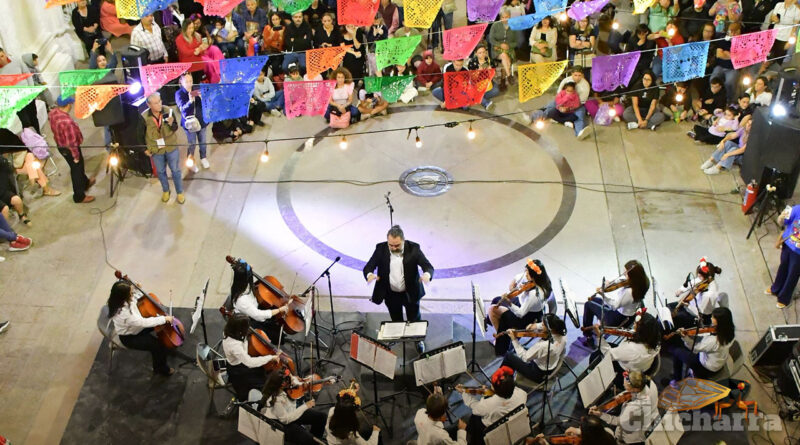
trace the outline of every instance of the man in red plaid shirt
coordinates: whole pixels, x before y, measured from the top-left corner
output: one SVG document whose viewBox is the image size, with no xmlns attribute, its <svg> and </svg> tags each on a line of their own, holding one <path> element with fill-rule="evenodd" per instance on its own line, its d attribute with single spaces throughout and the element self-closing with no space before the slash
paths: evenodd
<svg viewBox="0 0 800 445">
<path fill-rule="evenodd" d="M 69 115 L 75 97 L 64 98 L 58 97 L 57 106 L 50 111 L 48 116 L 52 132 L 59 151 L 69 165 L 73 190 L 73 199 L 75 203 L 88 203 L 94 201 L 96 197 L 85 194 L 86 190 L 94 185 L 95 178 L 89 179 L 85 173 L 84 160 L 80 146 L 83 141 L 83 137 L 79 127 Z"/>
</svg>

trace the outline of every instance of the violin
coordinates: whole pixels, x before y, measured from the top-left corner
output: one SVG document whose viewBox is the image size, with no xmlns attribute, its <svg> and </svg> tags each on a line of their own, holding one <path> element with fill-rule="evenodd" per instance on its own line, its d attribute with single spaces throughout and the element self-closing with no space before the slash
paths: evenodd
<svg viewBox="0 0 800 445">
<path fill-rule="evenodd" d="M 477 395 L 481 395 L 485 397 L 489 397 L 494 395 L 494 391 L 484 386 L 473 387 L 465 386 L 460 386 L 464 393 Z"/>
<path fill-rule="evenodd" d="M 698 293 L 701 293 L 707 291 L 710 284 L 713 280 L 711 276 L 694 285 L 690 288 L 689 292 L 680 299 L 675 307 L 672 312 L 672 316 L 675 317 L 680 307 L 686 305 L 695 299 Z"/>
<path fill-rule="evenodd" d="M 628 287 L 629 285 L 629 280 L 623 274 L 623 276 L 606 284 L 604 287 L 602 287 L 600 292 L 609 292 L 617 290 L 621 288 Z"/>
<path fill-rule="evenodd" d="M 498 305 L 504 301 L 509 301 L 514 298 L 523 293 L 532 290 L 536 287 L 536 283 L 533 281 L 526 281 L 512 290 L 500 296 L 500 301 L 497 303 Z"/>
<path fill-rule="evenodd" d="M 138 299 L 137 307 L 142 316 L 146 318 L 152 317 L 169 315 L 167 310 L 155 294 L 143 291 L 138 284 L 134 282 L 121 272 L 117 270 L 114 274 L 117 279 L 125 281 L 141 293 L 143 297 Z M 181 321 L 174 316 L 172 324 L 165 324 L 155 327 L 154 330 L 158 339 L 162 345 L 169 349 L 173 349 L 182 345 L 185 338 L 185 330 Z"/>
<path fill-rule="evenodd" d="M 615 396 L 610 400 L 596 407 L 601 411 L 606 412 L 631 400 L 633 396 L 633 393 L 629 391 L 623 391 Z"/>
<path fill-rule="evenodd" d="M 552 436 L 546 436 L 545 439 L 549 444 L 554 445 L 580 445 L 582 442 L 582 437 L 573 435 L 554 435 Z"/>
<path fill-rule="evenodd" d="M 715 326 L 708 326 L 706 327 L 697 327 L 683 330 L 679 329 L 672 332 L 663 336 L 663 340 L 668 340 L 677 334 L 679 334 L 682 332 L 692 336 L 709 333 L 715 335 L 717 327 Z"/>
<path fill-rule="evenodd" d="M 341 380 L 341 376 L 333 376 L 322 379 L 318 374 L 313 374 L 303 379 L 300 384 L 294 385 L 286 390 L 288 397 L 293 400 L 297 400 L 308 394 L 315 395 L 321 391 L 323 386 L 335 383 Z"/>
<path fill-rule="evenodd" d="M 303 331 L 305 327 L 305 318 L 303 314 L 304 303 L 300 297 L 296 295 L 290 295 L 286 293 L 283 286 L 275 277 L 271 276 L 262 277 L 254 272 L 252 273 L 257 282 L 254 291 L 255 296 L 260 307 L 270 309 L 276 309 L 286 305 L 290 306 L 287 314 L 279 313 L 276 317 L 283 326 L 285 331 L 292 335 Z M 240 259 L 230 256 L 226 256 L 227 263 L 236 264 Z"/>
<path fill-rule="evenodd" d="M 601 327 L 600 329 L 601 333 L 609 335 L 614 335 L 627 338 L 633 338 L 635 331 L 616 328 L 610 327 Z M 595 329 L 594 326 L 587 326 L 580 329 L 585 332 Z"/>
<path fill-rule="evenodd" d="M 508 335 L 509 333 L 513 332 L 515 336 L 520 337 L 531 337 L 546 338 L 550 335 L 546 331 L 542 330 L 534 329 L 507 329 L 509 330 L 502 331 L 498 333 L 493 334 L 494 338 L 498 338 L 504 335 Z"/>
</svg>

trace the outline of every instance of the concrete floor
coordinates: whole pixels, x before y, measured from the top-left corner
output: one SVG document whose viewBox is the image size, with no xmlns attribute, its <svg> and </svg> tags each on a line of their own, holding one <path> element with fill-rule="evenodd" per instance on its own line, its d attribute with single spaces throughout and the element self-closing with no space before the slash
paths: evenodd
<svg viewBox="0 0 800 445">
<path fill-rule="evenodd" d="M 467 313 L 471 281 L 479 285 L 485 299 L 502 292 L 527 257 L 541 258 L 554 282 L 562 278 L 579 298 L 590 295 L 604 276 L 613 278 L 628 259 L 638 258 L 653 276 L 660 296 L 671 295 L 703 255 L 723 269 L 718 286 L 730 295 L 739 340 L 747 352 L 770 325 L 798 323 L 798 304 L 781 311 L 762 293 L 777 265 L 773 224 L 767 224 L 757 232 L 762 241 L 744 239 L 751 220 L 740 213 L 740 195 L 728 193 L 741 182 L 734 173 L 707 177 L 697 167 L 711 151 L 711 146 L 695 146 L 684 134 L 688 126 L 666 123 L 656 132 L 627 130 L 620 124 L 597 129 L 596 138 L 578 142 L 568 128 L 550 125 L 540 132 L 525 127 L 517 114 L 508 121 L 476 122 L 477 139 L 468 142 L 465 127 L 421 129 L 424 146 L 418 150 L 403 132 L 351 137 L 348 151 L 339 151 L 337 138 L 320 140 L 311 151 L 298 151 L 303 141 L 269 143 L 270 162 L 259 164 L 264 139 L 309 136 L 327 130 L 321 118 L 266 119 L 268 126 L 244 138 L 252 142 L 211 147 L 211 167 L 187 182 L 187 204 L 161 203 L 157 179 L 127 178 L 115 198 L 108 198 L 109 179 L 104 172 L 105 152 L 100 148 L 85 148 L 88 170 L 99 174 L 93 205 L 72 204 L 68 168 L 57 154 L 58 173 L 50 181 L 65 194 L 56 198 L 34 198 L 26 191 L 33 227 L 15 226 L 19 232 L 34 239 L 34 248 L 24 253 L 0 252 L 7 259 L 0 267 L 0 317 L 13 323 L 0 340 L 0 432 L 18 444 L 57 444 L 101 340 L 94 321 L 107 296 L 116 267 L 174 306 L 190 307 L 207 277 L 211 279 L 207 307 L 217 307 L 227 295 L 231 277 L 225 254 L 246 258 L 261 275 L 274 275 L 290 289 L 303 290 L 340 253 L 344 260 L 332 270 L 336 310 L 383 311 L 366 300 L 372 289 L 364 283 L 359 266 L 383 238 L 389 222 L 383 194 L 391 191 L 395 222 L 403 226 L 409 239 L 419 242 L 435 267 L 449 278 L 434 278 L 423 301 L 424 312 Z M 345 132 L 444 122 L 484 115 L 438 111 L 431 96 L 422 96 L 413 107 L 400 107 L 388 116 L 360 123 Z M 457 182 L 446 194 L 432 198 L 414 197 L 403 192 L 396 181 L 405 169 L 423 165 L 444 167 Z M 543 106 L 543 97 L 520 105 L 511 94 L 497 98 L 495 114 Z M 763 412 L 776 413 L 762 385 L 754 384 L 754 396 Z M 87 145 L 102 145 L 102 132 L 81 121 Z M 584 187 L 567 189 L 560 182 L 567 171 Z M 287 180 L 334 180 L 329 183 L 275 183 Z M 697 193 L 665 193 L 643 188 L 690 190 Z M 754 380 L 745 369 L 738 378 Z M 380 183 L 355 185 L 342 180 Z"/>
</svg>

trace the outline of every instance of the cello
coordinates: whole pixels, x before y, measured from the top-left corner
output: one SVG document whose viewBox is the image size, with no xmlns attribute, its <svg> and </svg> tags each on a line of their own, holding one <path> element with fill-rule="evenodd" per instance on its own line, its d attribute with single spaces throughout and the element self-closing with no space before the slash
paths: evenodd
<svg viewBox="0 0 800 445">
<path fill-rule="evenodd" d="M 117 270 L 114 274 L 116 278 L 129 284 L 142 294 L 142 297 L 137 300 L 137 308 L 144 318 L 169 315 L 167 310 L 155 294 L 145 292 L 139 285 L 131 280 L 128 276 Z M 173 349 L 182 345 L 185 338 L 185 330 L 183 324 L 177 317 L 173 317 L 173 322 L 170 324 L 165 324 L 155 327 L 154 330 L 160 343 L 168 349 Z"/>
<path fill-rule="evenodd" d="M 289 310 L 286 314 L 280 313 L 275 316 L 283 326 L 285 331 L 292 335 L 303 331 L 305 327 L 305 318 L 303 314 L 304 302 L 296 295 L 290 295 L 286 293 L 283 286 L 275 277 L 271 276 L 262 277 L 253 271 L 252 273 L 257 282 L 254 290 L 254 294 L 260 306 L 270 309 L 276 309 L 288 304 Z M 232 265 L 243 260 L 235 258 L 231 256 L 226 256 L 226 261 Z"/>
<path fill-rule="evenodd" d="M 270 371 L 286 367 L 293 375 L 297 375 L 297 370 L 294 362 L 291 357 L 271 342 L 267 334 L 262 329 L 255 329 L 249 326 L 248 349 L 248 354 L 253 357 L 260 357 L 270 355 L 278 356 L 279 360 L 277 364 L 273 361 L 269 362 L 263 366 L 265 370 Z M 220 313 L 226 318 L 233 316 L 233 312 L 228 310 L 224 306 L 219 308 Z"/>
</svg>

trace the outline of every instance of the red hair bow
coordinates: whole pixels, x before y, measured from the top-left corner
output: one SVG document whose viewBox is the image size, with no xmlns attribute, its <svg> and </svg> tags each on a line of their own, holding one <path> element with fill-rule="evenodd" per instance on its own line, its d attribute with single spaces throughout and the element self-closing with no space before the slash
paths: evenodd
<svg viewBox="0 0 800 445">
<path fill-rule="evenodd" d="M 507 366 L 501 366 L 498 370 L 494 372 L 491 378 L 492 384 L 495 386 L 499 385 L 500 381 L 506 376 L 511 376 L 514 374 L 514 370 Z"/>
<path fill-rule="evenodd" d="M 709 268 L 707 264 L 707 261 L 705 257 L 702 257 L 700 260 L 699 267 L 701 271 L 705 274 L 706 274 L 709 272 Z"/>
</svg>

